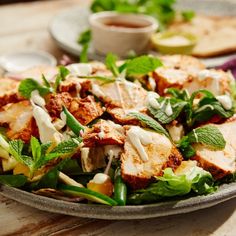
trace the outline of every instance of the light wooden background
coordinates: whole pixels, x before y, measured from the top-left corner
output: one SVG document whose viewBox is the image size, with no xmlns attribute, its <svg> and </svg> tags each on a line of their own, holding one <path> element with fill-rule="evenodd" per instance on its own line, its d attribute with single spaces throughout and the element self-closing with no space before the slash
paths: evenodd
<svg viewBox="0 0 236 236">
<path fill-rule="evenodd" d="M 86 235 L 117 236 L 121 235 L 125 236 L 148 235 L 173 236 L 204 236 L 208 235 L 221 236 L 236 236 L 236 199 L 227 202 L 211 208 L 187 214 L 146 220 L 124 221 L 111 221 L 88 219 L 79 218 L 49 213 L 25 206 L 21 204 L 3 197 L 0 194 L 0 235 L 46 235 Z M 86 5 L 90 2 L 86 0 L 56 0 L 52 1 L 47 1 L 0 6 L 0 55 L 7 52 L 24 49 L 40 49 L 45 50 L 53 54 L 59 59 L 63 53 L 52 41 L 47 30 L 48 25 L 54 14 L 61 10 L 71 7 L 76 4 Z"/>
</svg>

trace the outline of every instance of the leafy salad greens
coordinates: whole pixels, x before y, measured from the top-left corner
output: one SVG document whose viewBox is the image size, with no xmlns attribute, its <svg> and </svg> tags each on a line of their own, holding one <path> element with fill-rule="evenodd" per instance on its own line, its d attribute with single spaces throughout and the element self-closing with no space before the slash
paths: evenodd
<svg viewBox="0 0 236 236">
<path fill-rule="evenodd" d="M 166 88 L 164 96 L 160 96 L 154 91 L 148 91 L 141 86 L 140 78 L 144 80 L 152 76 L 153 72 L 163 65 L 160 59 L 146 55 L 120 62 L 114 54 L 108 54 L 100 73 L 89 73 L 72 74 L 69 67 L 59 66 L 57 74 L 52 78 L 46 78 L 43 74 L 40 82 L 31 77 L 21 81 L 18 87 L 18 91 L 21 100 L 14 103 L 10 102 L 1 108 L 0 117 L 2 112 L 7 112 L 10 106 L 18 105 L 23 102 L 25 107 L 30 106 L 31 122 L 35 122 L 36 136 L 31 132 L 29 138 L 25 142 L 25 131 L 30 132 L 30 123 L 20 131 L 24 135 L 11 137 L 12 121 L 0 122 L 0 159 L 1 163 L 0 176 L 0 183 L 19 188 L 39 194 L 50 193 L 53 197 L 58 193 L 64 197 L 84 202 L 90 201 L 111 206 L 119 205 L 151 203 L 180 197 L 213 193 L 224 180 L 223 176 L 234 182 L 234 172 L 228 172 L 220 178 L 215 178 L 214 172 L 199 163 L 195 157 L 198 155 L 196 146 L 212 151 L 223 152 L 229 142 L 219 125 L 230 123 L 235 112 L 234 106 L 225 107 L 213 92 L 205 89 L 198 89 L 190 95 L 186 89 Z M 130 182 L 129 174 L 124 171 L 127 156 L 135 169 L 135 163 L 129 155 L 134 152 L 144 170 L 146 161 L 155 173 L 142 177 L 133 175 Z M 171 152 L 159 170 L 153 164 L 160 154 L 164 157 L 167 152 Z M 178 124 L 182 127 L 182 133 L 177 141 L 173 139 L 173 135 L 168 127 L 176 128 Z M 51 141 L 43 143 L 40 134 L 51 133 Z M 40 117 L 33 116 L 35 108 L 40 110 Z M 152 140 L 153 133 L 160 135 L 160 140 Z M 84 68 L 90 64 L 77 64 L 78 68 Z M 159 154 L 159 146 L 163 148 L 166 152 Z M 118 117 L 114 110 L 123 111 Z M 148 158 L 144 160 L 140 159 L 145 153 Z M 113 101 L 113 96 L 121 100 Z M 14 117 L 14 109 L 10 116 Z M 217 122 L 213 121 L 217 116 Z M 142 94 L 146 95 L 143 100 Z M 90 120 L 85 122 L 85 118 Z"/>
</svg>

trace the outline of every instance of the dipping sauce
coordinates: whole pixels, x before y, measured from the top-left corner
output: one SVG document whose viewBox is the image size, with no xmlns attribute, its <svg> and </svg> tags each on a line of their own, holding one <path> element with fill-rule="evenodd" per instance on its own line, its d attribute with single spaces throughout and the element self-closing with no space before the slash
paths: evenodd
<svg viewBox="0 0 236 236">
<path fill-rule="evenodd" d="M 169 46 L 185 46 L 190 44 L 192 42 L 189 39 L 183 36 L 180 35 L 176 35 L 171 37 L 161 39 L 160 42 L 162 45 Z"/>
<path fill-rule="evenodd" d="M 149 25 L 134 24 L 136 23 L 126 22 L 117 22 L 113 21 L 115 22 L 105 22 L 104 24 L 111 27 L 127 28 L 143 28 L 148 26 Z"/>
</svg>

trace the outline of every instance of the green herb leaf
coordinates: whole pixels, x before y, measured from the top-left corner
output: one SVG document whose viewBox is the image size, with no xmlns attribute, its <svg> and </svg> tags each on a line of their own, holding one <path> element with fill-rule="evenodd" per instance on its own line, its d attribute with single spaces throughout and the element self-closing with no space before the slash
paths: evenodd
<svg viewBox="0 0 236 236">
<path fill-rule="evenodd" d="M 88 62 L 88 51 L 90 42 L 92 37 L 91 32 L 91 30 L 85 30 L 85 31 L 81 33 L 78 39 L 78 45 L 79 43 L 82 47 L 82 50 L 80 56 L 80 62 L 84 62 L 84 63 Z"/>
<path fill-rule="evenodd" d="M 0 175 L 0 183 L 3 184 L 14 187 L 19 188 L 17 187 L 21 187 L 25 185 L 27 181 L 27 177 L 23 175 Z"/>
<path fill-rule="evenodd" d="M 54 153 L 65 154 L 69 153 L 74 152 L 77 147 L 78 147 L 78 143 L 76 142 L 72 139 L 69 140 L 65 141 L 64 141 L 58 144 L 50 153 Z"/>
<path fill-rule="evenodd" d="M 157 132 L 161 134 L 163 134 L 167 136 L 169 139 L 169 135 L 168 133 L 157 121 L 150 117 L 144 114 L 140 113 L 131 112 L 130 114 L 129 112 L 129 116 L 133 116 L 134 117 L 140 121 L 147 126 L 151 128 Z"/>
<path fill-rule="evenodd" d="M 46 173 L 39 181 L 37 185 L 36 187 L 35 185 L 35 189 L 48 188 L 56 189 L 58 183 L 58 179 L 59 173 L 57 165 L 56 167 L 55 167 Z"/>
<path fill-rule="evenodd" d="M 56 77 L 56 79 L 54 85 L 54 91 L 56 92 L 61 82 L 62 80 L 63 82 L 66 78 L 66 76 L 70 74 L 70 72 L 67 68 L 63 66 L 59 66 L 59 72 Z"/>
<path fill-rule="evenodd" d="M 176 119 L 185 107 L 187 104 L 187 102 L 175 99 L 175 98 L 162 98 L 158 99 L 158 102 L 162 104 L 159 109 L 153 108 L 153 107 L 149 105 L 148 108 L 148 109 L 153 116 L 160 122 L 163 124 L 167 124 Z M 170 105 L 172 110 L 172 114 L 171 115 L 167 115 L 166 113 L 166 109 L 168 105 Z"/>
<path fill-rule="evenodd" d="M 43 73 L 42 75 L 42 79 L 44 83 L 44 84 L 47 88 L 51 88 L 51 85 L 50 84 L 44 75 Z"/>
<path fill-rule="evenodd" d="M 195 12 L 190 10 L 188 11 L 183 11 L 181 14 L 184 20 L 187 21 L 191 21 L 195 16 Z"/>
<path fill-rule="evenodd" d="M 188 194 L 192 190 L 199 194 L 205 194 L 213 192 L 217 189 L 214 185 L 214 181 L 210 173 L 206 171 L 199 167 L 195 166 L 187 171 L 185 174 L 179 175 L 174 174 L 171 168 L 166 168 L 162 177 L 158 177 L 158 182 L 151 184 L 148 188 L 136 191 L 135 193 L 129 196 L 129 203 L 134 204 L 149 203 L 160 200 L 167 197 L 182 196 Z"/>
<path fill-rule="evenodd" d="M 38 140 L 39 139 L 34 138 L 36 137 L 31 137 L 30 144 L 32 152 L 33 160 L 36 161 L 40 159 L 41 155 L 41 146 Z"/>
<path fill-rule="evenodd" d="M 21 157 L 22 149 L 23 151 L 24 144 L 22 140 L 13 140 L 9 142 L 9 151 L 12 156 L 19 162 L 24 163 L 24 161 Z"/>
<path fill-rule="evenodd" d="M 150 56 L 145 56 L 145 55 L 133 59 L 126 62 L 126 72 L 128 76 L 143 75 L 145 75 L 153 71 L 158 67 L 162 66 L 162 65 L 161 61 L 157 58 Z"/>
<path fill-rule="evenodd" d="M 190 142 L 188 136 L 186 136 L 182 137 L 182 138 L 177 145 L 177 146 L 181 152 L 185 159 L 188 159 L 194 156 L 196 153 L 195 149 L 192 147 Z"/>
<path fill-rule="evenodd" d="M 38 90 L 40 95 L 43 96 L 51 92 L 51 89 L 47 87 L 40 85 L 36 80 L 29 78 L 22 81 L 21 82 L 18 89 L 19 93 L 24 97 L 28 99 L 32 96 L 31 95 L 32 91 L 37 90 Z"/>
<path fill-rule="evenodd" d="M 116 64 L 117 58 L 117 56 L 111 53 L 107 54 L 105 62 L 107 69 L 111 70 L 111 71 L 116 78 L 119 74 L 119 70 Z"/>
<path fill-rule="evenodd" d="M 175 17 L 175 13 L 174 6 L 175 0 L 131 0 L 133 1 L 127 0 L 113 0 L 109 1 L 105 0 L 94 0 L 91 5 L 91 8 L 92 12 L 109 11 L 114 11 L 128 13 L 140 13 L 148 15 L 150 15 L 156 18 L 159 23 L 161 30 L 165 28 Z"/>
<path fill-rule="evenodd" d="M 222 134 L 216 126 L 210 125 L 205 125 L 205 126 L 194 129 L 188 134 L 189 142 L 192 143 L 201 143 L 216 149 L 220 149 L 218 150 L 224 149 L 226 142 Z"/>
</svg>

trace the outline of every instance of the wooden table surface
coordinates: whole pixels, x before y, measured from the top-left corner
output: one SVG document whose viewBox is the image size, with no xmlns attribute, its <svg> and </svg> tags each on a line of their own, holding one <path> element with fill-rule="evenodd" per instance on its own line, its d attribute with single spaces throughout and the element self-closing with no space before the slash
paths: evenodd
<svg viewBox="0 0 236 236">
<path fill-rule="evenodd" d="M 131 236 L 140 235 L 186 236 L 204 236 L 208 235 L 223 236 L 232 236 L 236 235 L 236 198 L 214 207 L 196 212 L 180 215 L 153 219 L 126 221 L 109 221 L 79 218 L 44 212 L 21 204 L 3 197 L 0 194 L 0 235 L 83 235 L 110 235 L 114 236 L 123 235 L 127 235 Z M 90 1 L 82 0 L 58 0 L 53 1 L 47 1 L 8 5 L 0 7 L 0 55 L 4 53 L 13 51 L 17 49 L 39 49 L 47 51 L 53 54 L 59 59 L 63 53 L 52 41 L 47 30 L 48 25 L 54 14 L 61 10 L 71 7 L 76 4 L 85 5 Z"/>
</svg>

